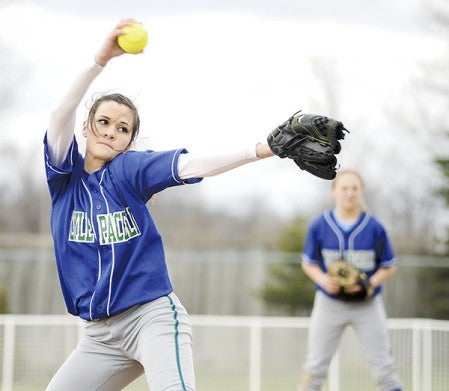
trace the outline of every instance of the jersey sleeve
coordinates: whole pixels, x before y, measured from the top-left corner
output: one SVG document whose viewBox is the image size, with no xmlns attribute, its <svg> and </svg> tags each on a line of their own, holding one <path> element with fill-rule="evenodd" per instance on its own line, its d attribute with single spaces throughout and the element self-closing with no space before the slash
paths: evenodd
<svg viewBox="0 0 449 391">
<path fill-rule="evenodd" d="M 320 263 L 319 247 L 318 238 L 318 219 L 310 224 L 306 237 L 303 250 L 302 257 L 302 262 L 311 264 L 315 264 L 319 265 Z"/>
<path fill-rule="evenodd" d="M 378 228 L 378 235 L 376 252 L 376 256 L 379 263 L 379 268 L 385 268 L 393 266 L 397 264 L 395 254 L 391 243 L 386 231 L 384 227 L 379 223 Z"/>
<path fill-rule="evenodd" d="M 46 133 L 44 140 L 44 149 L 45 169 L 47 181 L 51 197 L 53 202 L 61 194 L 68 185 L 75 163 L 80 157 L 77 144 L 75 137 L 73 139 L 65 158 L 61 163 L 55 164 L 51 156 L 49 149 L 47 134 Z"/>
<path fill-rule="evenodd" d="M 111 174 L 115 181 L 121 183 L 120 187 L 127 187 L 127 191 L 137 194 L 137 196 L 146 202 L 155 194 L 167 188 L 187 184 L 199 183 L 204 178 L 197 178 L 181 179 L 178 170 L 178 160 L 180 155 L 188 152 L 184 149 L 176 149 L 178 150 L 163 151 L 159 152 L 151 151 L 137 152 L 139 151 L 130 151 L 122 154 L 115 158 L 111 165 Z"/>
</svg>

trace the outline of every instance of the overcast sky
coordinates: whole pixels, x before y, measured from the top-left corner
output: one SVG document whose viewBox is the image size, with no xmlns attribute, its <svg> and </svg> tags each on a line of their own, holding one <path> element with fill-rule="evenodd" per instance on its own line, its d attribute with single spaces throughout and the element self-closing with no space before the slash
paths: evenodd
<svg viewBox="0 0 449 391">
<path fill-rule="evenodd" d="M 383 114 L 385 106 L 405 100 L 408 86 L 419 71 L 419 64 L 441 55 L 447 44 L 430 23 L 423 0 L 236 0 L 216 1 L 208 0 L 68 1 L 52 0 L 30 1 L 4 1 L 0 2 L 0 43 L 5 61 L 14 64 L 1 77 L 17 81 L 16 98 L 3 113 L 1 136 L 36 152 L 36 166 L 42 176 L 41 142 L 51 107 L 64 91 L 73 76 L 88 63 L 108 32 L 120 18 L 130 16 L 140 20 L 149 31 L 149 43 L 145 53 L 137 56 L 123 56 L 112 61 L 96 81 L 82 102 L 87 102 L 93 93 L 113 90 L 123 92 L 134 99 L 141 112 L 142 122 L 141 138 L 137 148 L 159 149 L 185 147 L 191 150 L 217 147 L 222 148 L 237 144 L 253 145 L 256 141 L 264 141 L 269 131 L 299 109 L 339 117 L 351 132 L 343 142 L 343 150 L 339 158 L 342 167 L 361 168 L 368 177 L 382 175 L 383 166 L 376 163 L 386 144 L 394 142 L 393 132 Z M 269 206 L 282 205 L 281 212 L 302 207 L 307 210 L 330 184 L 298 170 L 293 163 L 272 158 L 205 181 L 193 191 L 212 205 L 234 208 L 247 207 L 247 200 L 257 195 Z M 335 93 L 334 99 L 329 102 L 323 89 L 323 77 L 328 78 Z M 79 124 L 84 119 L 85 109 L 79 109 Z M 418 154 L 413 160 L 429 158 Z"/>
<path fill-rule="evenodd" d="M 374 2 L 367 0 L 230 0 L 223 1 L 213 0 L 155 0 L 149 1 L 141 0 L 124 2 L 104 0 L 68 0 L 63 2 L 59 0 L 41 0 L 37 1 L 9 0 L 2 0 L 2 4 L 36 4 L 52 13 L 65 14 L 86 18 L 111 17 L 115 18 L 130 15 L 154 16 L 163 15 L 172 16 L 176 14 L 193 14 L 215 12 L 230 12 L 236 14 L 246 14 L 257 15 L 273 19 L 286 20 L 290 19 L 296 22 L 330 20 L 343 23 L 368 24 L 397 28 L 411 27 L 416 29 L 416 23 L 421 13 L 420 6 L 430 1 L 424 2 L 420 0 L 378 0 Z"/>
</svg>

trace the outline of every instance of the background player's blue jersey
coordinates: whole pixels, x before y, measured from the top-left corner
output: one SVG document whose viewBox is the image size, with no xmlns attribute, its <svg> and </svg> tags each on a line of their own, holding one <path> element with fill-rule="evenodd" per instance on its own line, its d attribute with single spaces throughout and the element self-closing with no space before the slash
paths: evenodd
<svg viewBox="0 0 449 391">
<path fill-rule="evenodd" d="M 388 237 L 384 228 L 380 222 L 371 214 L 363 212 L 356 223 L 347 230 L 342 228 L 338 223 L 332 210 L 328 210 L 318 217 L 311 223 L 306 239 L 302 256 L 303 262 L 317 264 L 325 272 L 332 261 L 339 259 L 343 259 L 364 271 L 369 276 L 373 275 L 379 268 L 389 267 L 396 264 L 395 255 Z M 382 286 L 378 286 L 374 294 L 381 292 Z M 330 295 L 317 285 L 317 288 L 321 290 L 329 296 Z"/>
<path fill-rule="evenodd" d="M 173 289 L 168 275 L 162 240 L 146 205 L 153 195 L 166 188 L 183 184 L 200 182 L 201 177 L 184 181 L 179 178 L 177 167 L 179 155 L 188 151 L 181 149 L 161 152 L 147 151 L 143 152 L 131 151 L 122 153 L 99 170 L 90 174 L 84 170 L 84 159 L 79 152 L 75 137 L 64 161 L 57 167 L 51 163 L 46 136 L 44 142 L 47 180 L 52 201 L 51 227 L 60 282 L 68 312 L 86 320 L 101 319 L 121 312 L 135 305 L 145 303 L 171 293 Z"/>
</svg>

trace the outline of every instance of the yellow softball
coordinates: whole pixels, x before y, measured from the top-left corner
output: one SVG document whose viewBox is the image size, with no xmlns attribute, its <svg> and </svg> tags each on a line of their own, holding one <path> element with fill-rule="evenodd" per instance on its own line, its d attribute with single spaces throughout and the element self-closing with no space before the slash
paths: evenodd
<svg viewBox="0 0 449 391">
<path fill-rule="evenodd" d="M 126 33 L 118 36 L 117 41 L 119 46 L 126 52 L 135 54 L 142 52 L 147 44 L 148 40 L 148 35 L 147 30 L 143 27 L 141 23 L 136 23 L 132 25 L 123 26 L 122 30 Z"/>
</svg>

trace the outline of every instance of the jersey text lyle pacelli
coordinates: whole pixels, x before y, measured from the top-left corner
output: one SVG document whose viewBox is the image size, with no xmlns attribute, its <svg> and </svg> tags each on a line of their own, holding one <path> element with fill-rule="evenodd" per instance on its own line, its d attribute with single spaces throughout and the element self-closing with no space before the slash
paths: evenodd
<svg viewBox="0 0 449 391">
<path fill-rule="evenodd" d="M 141 235 L 141 233 L 136 221 L 129 208 L 124 209 L 126 210 L 110 213 L 96 215 L 97 230 L 99 233 L 99 241 L 100 245 L 105 245 L 124 242 Z M 92 243 L 95 241 L 95 232 L 86 212 L 80 211 L 73 211 L 70 224 L 69 237 L 69 241 L 77 242 Z"/>
</svg>

